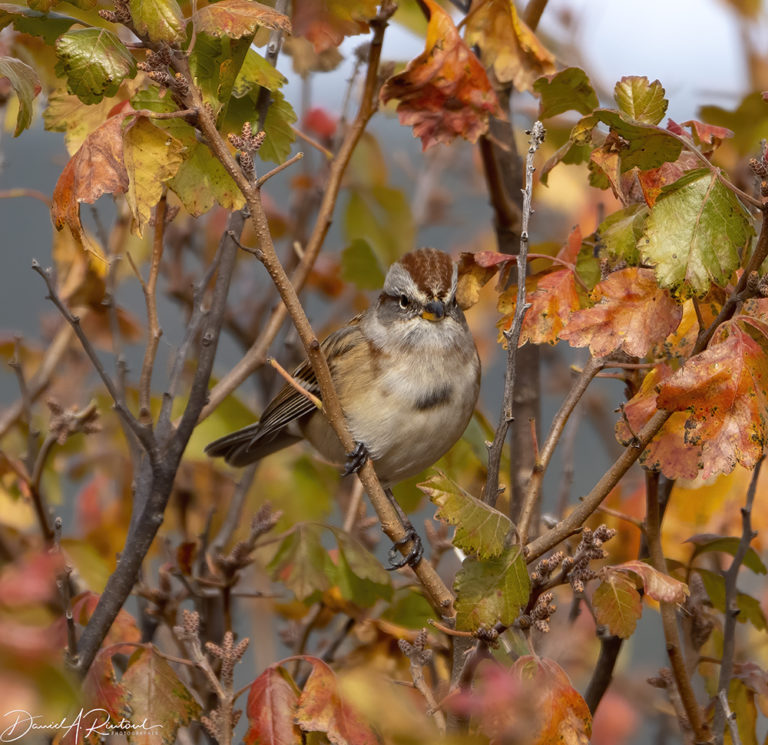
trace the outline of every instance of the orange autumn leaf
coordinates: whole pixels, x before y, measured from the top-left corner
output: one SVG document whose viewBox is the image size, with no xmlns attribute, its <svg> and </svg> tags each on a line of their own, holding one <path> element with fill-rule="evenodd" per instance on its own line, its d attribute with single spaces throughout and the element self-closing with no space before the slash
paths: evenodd
<svg viewBox="0 0 768 745">
<path fill-rule="evenodd" d="M 701 445 L 685 442 L 685 422 L 688 414 L 681 412 L 674 412 L 642 454 L 639 460 L 640 464 L 651 470 L 659 470 L 669 479 L 692 479 L 698 475 L 701 465 Z M 616 424 L 616 438 L 623 446 L 631 446 L 635 436 L 657 410 L 656 400 L 660 383 L 672 376 L 672 371 L 667 365 L 662 363 L 651 370 L 645 377 L 638 392 L 625 404 L 622 418 Z"/>
<path fill-rule="evenodd" d="M 487 2 L 479 4 L 479 10 L 470 14 L 467 24 L 466 43 L 471 46 L 477 44 L 481 51 L 481 59 L 486 67 L 492 67 L 495 75 L 500 83 L 512 83 L 519 91 L 532 91 L 534 82 L 541 76 L 556 73 L 555 59 L 526 24 L 519 17 L 514 4 L 508 0 L 487 0 Z"/>
<path fill-rule="evenodd" d="M 687 411 L 688 415 L 685 425 L 685 442 L 702 447 L 703 478 L 708 478 L 715 474 L 730 472 L 737 463 L 749 468 L 753 467 L 763 452 L 768 422 L 766 415 L 768 404 L 768 361 L 763 347 L 734 320 L 722 325 L 706 350 L 688 360 L 685 365 L 661 385 L 656 405 L 674 411 Z"/>
<path fill-rule="evenodd" d="M 423 150 L 439 142 L 448 144 L 460 136 L 473 143 L 488 130 L 490 116 L 503 117 L 503 113 L 482 64 L 462 39 L 449 14 L 432 0 L 422 0 L 429 14 L 425 51 L 410 62 L 405 71 L 388 79 L 381 90 L 381 100 L 385 103 L 396 98 L 399 102 L 397 108 L 400 124 L 413 127 L 414 136 L 421 137 Z"/>
<path fill-rule="evenodd" d="M 302 740 L 300 732 L 294 723 L 294 719 L 298 698 L 295 687 L 279 667 L 272 666 L 266 669 L 250 686 L 246 711 L 249 722 L 248 730 L 244 738 L 245 745 L 255 745 L 262 742 L 274 743 L 276 745 L 299 745 Z"/>
<path fill-rule="evenodd" d="M 346 36 L 366 33 L 369 28 L 368 21 L 376 16 L 378 2 L 374 0 L 365 0 L 353 2 L 346 0 L 325 0 L 321 2 L 310 2 L 306 1 L 293 3 L 292 23 L 294 36 L 303 37 L 312 43 L 317 54 L 339 46 Z"/>
<path fill-rule="evenodd" d="M 123 138 L 122 125 L 126 114 L 122 113 L 112 117 L 86 137 L 81 146 L 67 163 L 58 180 L 53 193 L 52 216 L 55 227 L 60 230 L 67 225 L 80 246 L 86 247 L 86 236 L 80 219 L 79 208 L 80 202 L 93 203 L 105 193 L 120 194 L 127 192 L 129 184 L 129 177 L 123 161 Z"/>
<path fill-rule="evenodd" d="M 655 344 L 662 342 L 678 325 L 682 316 L 682 309 L 667 291 L 658 286 L 653 269 L 631 267 L 613 273 L 594 287 L 592 298 L 596 304 L 592 307 L 574 312 L 560 336 L 574 347 L 589 346 L 593 357 L 602 357 L 620 349 L 631 356 L 644 357 Z"/>
</svg>

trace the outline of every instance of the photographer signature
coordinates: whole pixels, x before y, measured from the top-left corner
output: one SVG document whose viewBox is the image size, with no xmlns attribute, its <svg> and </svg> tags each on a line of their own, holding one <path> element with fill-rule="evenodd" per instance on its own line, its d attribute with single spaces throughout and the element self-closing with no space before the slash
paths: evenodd
<svg viewBox="0 0 768 745">
<path fill-rule="evenodd" d="M 56 731 L 63 730 L 64 735 L 73 734 L 75 742 L 80 742 L 92 735 L 105 735 L 118 732 L 137 731 L 146 732 L 161 728 L 163 724 L 149 724 L 146 718 L 140 722 L 132 722 L 124 718 L 114 722 L 106 709 L 95 708 L 88 710 L 81 709 L 73 718 L 65 717 L 58 721 L 44 723 L 42 715 L 33 715 L 24 709 L 16 709 L 5 713 L 0 719 L 0 742 L 5 743 L 17 741 L 31 732 Z"/>
</svg>

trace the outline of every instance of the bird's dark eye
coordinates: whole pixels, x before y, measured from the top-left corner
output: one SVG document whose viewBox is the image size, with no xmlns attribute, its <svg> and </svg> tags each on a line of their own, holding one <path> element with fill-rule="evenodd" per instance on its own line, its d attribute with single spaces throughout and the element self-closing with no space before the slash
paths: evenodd
<svg viewBox="0 0 768 745">
<path fill-rule="evenodd" d="M 402 309 L 407 309 L 410 304 L 409 298 L 405 295 L 404 294 L 400 296 L 399 300 L 399 304 Z"/>
</svg>

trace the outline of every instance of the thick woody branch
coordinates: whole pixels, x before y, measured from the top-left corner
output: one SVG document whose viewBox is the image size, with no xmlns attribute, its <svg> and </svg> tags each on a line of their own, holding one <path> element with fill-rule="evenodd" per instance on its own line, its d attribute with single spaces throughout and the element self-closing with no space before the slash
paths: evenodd
<svg viewBox="0 0 768 745">
<path fill-rule="evenodd" d="M 526 178 L 523 193 L 522 228 L 520 238 L 520 247 L 517 257 L 517 301 L 511 329 L 504 332 L 507 348 L 507 364 L 505 376 L 502 411 L 489 452 L 488 474 L 482 499 L 491 506 L 495 505 L 499 491 L 499 471 L 502 452 L 509 427 L 513 420 L 513 403 L 514 399 L 518 346 L 525 314 L 530 306 L 525 301 L 526 296 L 525 281 L 527 269 L 527 256 L 529 240 L 528 231 L 531 212 L 534 166 L 534 156 L 545 137 L 545 129 L 540 121 L 536 121 L 530 131 L 530 143 L 526 159 Z"/>
<path fill-rule="evenodd" d="M 725 585 L 725 621 L 723 631 L 723 644 L 718 685 L 718 696 L 713 727 L 716 745 L 723 745 L 725 725 L 729 722 L 727 706 L 727 695 L 733 671 L 735 648 L 735 636 L 738 611 L 736 603 L 738 591 L 737 586 L 738 574 L 745 557 L 756 534 L 752 529 L 751 517 L 757 485 L 763 462 L 762 458 L 754 468 L 744 506 L 741 511 L 742 525 L 742 534 L 734 557 L 724 577 Z"/>
</svg>

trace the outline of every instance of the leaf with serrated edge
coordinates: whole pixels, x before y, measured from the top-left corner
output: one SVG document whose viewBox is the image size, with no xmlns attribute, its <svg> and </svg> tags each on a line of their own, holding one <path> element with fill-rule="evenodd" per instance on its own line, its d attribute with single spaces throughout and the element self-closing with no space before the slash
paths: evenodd
<svg viewBox="0 0 768 745">
<path fill-rule="evenodd" d="M 658 571 L 647 563 L 637 560 L 633 560 L 608 568 L 613 572 L 631 572 L 637 575 L 642 582 L 645 593 L 657 601 L 669 603 L 683 603 L 690 592 L 686 584 Z"/>
<path fill-rule="evenodd" d="M 454 545 L 466 552 L 482 558 L 498 557 L 504 550 L 513 527 L 511 520 L 504 514 L 466 492 L 443 474 L 439 474 L 418 485 L 421 490 L 439 507 L 435 517 L 457 528 L 453 541 Z"/>
<path fill-rule="evenodd" d="M 630 267 L 612 273 L 601 282 L 596 285 L 592 293 L 592 299 L 595 303 L 592 307 L 575 311 L 559 335 L 574 347 L 588 346 L 593 357 L 602 357 L 620 350 L 631 356 L 644 357 L 655 345 L 660 343 L 677 328 L 682 316 L 682 308 L 669 294 L 656 283 L 653 270 L 636 267 Z"/>
<path fill-rule="evenodd" d="M 560 72 L 540 78 L 534 85 L 534 92 L 540 96 L 540 100 L 538 118 L 543 119 L 552 117 L 570 110 L 575 110 L 583 114 L 590 114 L 599 104 L 597 96 L 586 73 L 581 68 L 566 68 Z"/>
<path fill-rule="evenodd" d="M 312 664 L 313 668 L 300 696 L 295 718 L 298 725 L 304 732 L 324 732 L 333 745 L 379 745 L 376 736 L 367 724 L 342 696 L 333 670 L 324 662 L 318 658 L 304 656 L 304 660 Z"/>
<path fill-rule="evenodd" d="M 129 0 L 129 10 L 137 31 L 154 42 L 174 43 L 183 40 L 185 33 L 185 21 L 183 13 L 176 0 Z"/>
<path fill-rule="evenodd" d="M 724 287 L 740 263 L 740 252 L 754 232 L 748 214 L 733 193 L 719 182 L 716 175 L 707 170 L 689 173 L 669 187 L 659 198 L 650 213 L 639 246 L 643 260 L 653 264 L 660 285 L 686 296 L 705 294 L 713 284 Z"/>
<path fill-rule="evenodd" d="M 496 558 L 485 560 L 466 558 L 455 578 L 454 587 L 456 594 L 456 629 L 475 631 L 481 628 L 489 629 L 499 622 L 507 626 L 511 625 L 518 616 L 522 607 L 527 603 L 530 591 L 530 583 L 525 560 L 519 547 L 512 547 Z"/>
<path fill-rule="evenodd" d="M 611 633 L 624 639 L 628 638 L 633 634 L 638 620 L 642 613 L 642 599 L 632 579 L 617 573 L 607 572 L 603 578 L 602 582 L 595 590 L 592 597 L 592 602 L 597 623 L 608 627 Z"/>
<path fill-rule="evenodd" d="M 87 28 L 68 32 L 59 37 L 56 43 L 56 51 L 66 75 L 68 91 L 89 104 L 98 102 L 105 96 L 114 96 L 124 78 L 135 76 L 137 71 L 136 61 L 115 33 L 105 29 Z"/>
<path fill-rule="evenodd" d="M 164 184 L 176 174 L 183 160 L 184 146 L 167 132 L 156 127 L 143 117 L 139 117 L 124 133 L 124 161 L 129 179 L 129 186 L 126 197 L 134 218 L 137 232 L 140 236 L 151 217 L 152 209 L 158 202 L 164 190 Z"/>
<path fill-rule="evenodd" d="M 648 207 L 641 204 L 634 204 L 609 215 L 597 228 L 597 235 L 601 257 L 622 261 L 634 266 L 639 262 L 639 252 L 637 248 L 637 242 L 642 234 L 645 221 L 649 213 Z"/>
<path fill-rule="evenodd" d="M 139 731 L 129 731 L 128 740 L 133 745 L 174 745 L 178 728 L 199 719 L 201 708 L 185 685 L 168 663 L 152 649 L 137 650 L 131 658 L 121 680 L 121 685 L 124 690 L 123 709 L 130 712 L 130 721 L 140 729 L 143 722 L 148 723 L 151 727 L 146 734 Z"/>
<path fill-rule="evenodd" d="M 32 107 L 33 99 L 39 94 L 42 89 L 41 83 L 35 70 L 20 60 L 10 57 L 0 56 L 0 78 L 6 77 L 18 96 L 19 106 L 14 136 L 19 136 L 23 130 L 30 126 L 33 114 Z"/>
<path fill-rule="evenodd" d="M 656 125 L 663 119 L 667 109 L 668 103 L 665 97 L 665 91 L 658 79 L 650 84 L 646 76 L 625 76 L 615 85 L 614 96 L 620 111 L 635 120 Z"/>
<path fill-rule="evenodd" d="M 240 38 L 255 33 L 258 27 L 263 27 L 291 34 L 291 23 L 287 16 L 266 5 L 261 4 L 255 0 L 221 0 L 206 6 L 197 11 L 193 17 L 193 22 L 197 31 L 209 34 L 216 37 Z"/>
<path fill-rule="evenodd" d="M 285 673 L 278 667 L 269 667 L 250 685 L 246 710 L 249 726 L 244 738 L 245 745 L 259 745 L 259 743 L 269 743 L 273 745 L 300 745 L 302 741 L 300 730 L 294 724 L 295 711 L 298 701 L 298 694 L 294 686 Z"/>
</svg>

